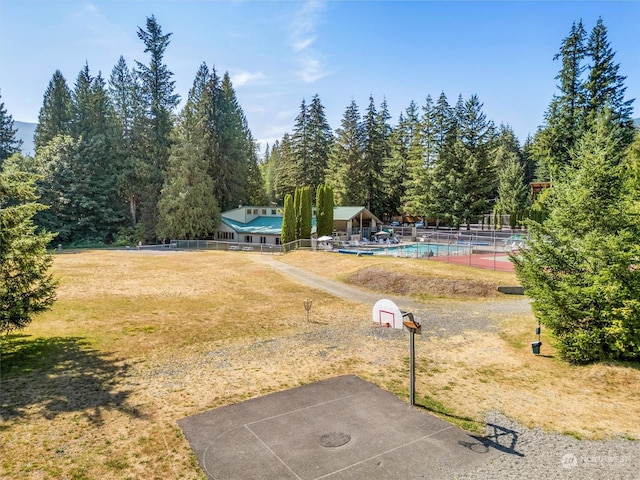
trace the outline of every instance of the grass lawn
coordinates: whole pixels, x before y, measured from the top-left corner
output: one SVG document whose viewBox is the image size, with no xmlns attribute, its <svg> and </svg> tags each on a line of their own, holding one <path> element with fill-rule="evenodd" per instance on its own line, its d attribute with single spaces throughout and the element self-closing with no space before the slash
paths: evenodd
<svg viewBox="0 0 640 480">
<path fill-rule="evenodd" d="M 0 340 L 0 478 L 139 479 L 204 478 L 176 421 L 194 413 L 341 374 L 356 374 L 406 399 L 408 395 L 408 338 L 383 339 L 368 333 L 372 306 L 351 303 L 287 279 L 259 260 L 258 255 L 233 252 L 142 252 L 132 251 L 86 251 L 56 255 L 53 270 L 60 283 L 56 305 L 25 329 Z M 530 345 L 536 324 L 530 314 L 503 320 L 499 333 L 473 332 L 417 343 L 416 401 L 430 410 L 467 428 L 478 429 L 487 411 L 498 410 L 521 423 L 590 438 L 621 435 L 640 439 L 640 369 L 638 365 L 567 366 L 554 357 L 550 338 L 543 338 L 543 356 L 532 356 Z M 516 284 L 513 274 L 410 259 L 366 258 L 298 251 L 278 259 L 333 279 L 354 281 L 366 269 L 389 272 L 390 283 L 363 284 L 378 291 L 397 289 L 397 275 L 457 283 L 457 304 L 462 290 L 466 302 L 477 290 L 458 287 L 479 283 Z M 427 302 L 448 302 L 445 286 L 433 297 L 419 296 Z M 313 298 L 311 321 L 306 322 L 302 299 Z M 494 293 L 481 297 L 488 302 Z"/>
</svg>

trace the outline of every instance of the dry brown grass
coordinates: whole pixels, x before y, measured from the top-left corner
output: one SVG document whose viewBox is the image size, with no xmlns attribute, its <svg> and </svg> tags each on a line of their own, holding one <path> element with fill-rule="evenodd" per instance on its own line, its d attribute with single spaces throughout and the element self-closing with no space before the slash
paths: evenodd
<svg viewBox="0 0 640 480">
<path fill-rule="evenodd" d="M 3 342 L 1 393 L 3 421 L 0 425 L 0 473 L 3 478 L 113 478 L 203 478 L 175 421 L 193 413 L 340 374 L 353 373 L 407 398 L 407 338 L 373 336 L 370 327 L 370 306 L 353 304 L 288 280 L 251 256 L 233 252 L 195 252 L 152 254 L 129 251 L 86 252 L 55 256 L 54 271 L 61 281 L 58 303 L 23 332 Z M 639 414 L 640 370 L 629 366 L 605 365 L 570 367 L 554 358 L 549 339 L 543 337 L 543 356 L 532 356 L 529 345 L 535 325 L 531 316 L 505 320 L 500 334 L 470 332 L 455 337 L 418 342 L 417 401 L 459 422 L 482 420 L 486 411 L 499 410 L 521 423 L 591 437 L 622 435 L 640 438 Z M 367 266 L 397 273 L 470 281 L 475 278 L 513 285 L 514 275 L 429 262 L 399 259 L 373 259 L 299 252 L 280 259 L 328 277 L 344 278 Z M 314 299 L 310 323 L 306 322 L 302 301 L 306 296 Z"/>
<path fill-rule="evenodd" d="M 489 270 L 479 270 L 473 267 L 454 265 L 449 263 L 415 259 L 409 259 L 380 256 L 372 256 L 338 255 L 327 252 L 308 252 L 300 251 L 283 257 L 283 261 L 326 277 L 336 279 L 344 278 L 365 268 L 377 268 L 392 272 L 410 275 L 425 275 L 433 278 L 476 281 L 480 279 L 487 282 L 505 285 L 516 285 L 517 281 L 514 273 Z"/>
</svg>

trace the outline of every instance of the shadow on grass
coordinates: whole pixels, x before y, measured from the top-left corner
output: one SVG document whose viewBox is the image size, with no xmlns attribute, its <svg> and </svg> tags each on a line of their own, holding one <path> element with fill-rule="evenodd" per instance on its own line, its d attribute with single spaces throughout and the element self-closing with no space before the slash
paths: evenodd
<svg viewBox="0 0 640 480">
<path fill-rule="evenodd" d="M 67 412 L 83 412 L 93 424 L 100 425 L 104 423 L 102 411 L 116 409 L 135 417 L 141 417 L 140 412 L 126 404 L 130 391 L 123 389 L 119 382 L 128 375 L 129 366 L 115 359 L 108 358 L 102 353 L 92 349 L 87 341 L 78 337 L 62 337 L 40 338 L 23 335 L 8 335 L 0 338 L 0 419 L 5 420 L 35 412 L 51 420 L 59 414 Z"/>
<path fill-rule="evenodd" d="M 415 406 L 434 414 L 449 422 L 459 426 L 468 431 L 479 431 L 484 425 L 471 418 L 458 415 L 453 413 L 441 403 L 427 395 L 422 395 L 419 399 Z"/>
<path fill-rule="evenodd" d="M 628 368 L 636 370 L 640 370 L 640 361 L 616 361 L 613 360 L 609 361 L 605 361 L 601 363 L 606 366 L 611 366 L 624 368 Z"/>
</svg>

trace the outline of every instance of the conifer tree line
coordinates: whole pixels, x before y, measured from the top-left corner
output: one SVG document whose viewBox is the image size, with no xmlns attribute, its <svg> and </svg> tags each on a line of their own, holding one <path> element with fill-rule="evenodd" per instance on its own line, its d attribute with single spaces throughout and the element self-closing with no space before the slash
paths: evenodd
<svg viewBox="0 0 640 480">
<path fill-rule="evenodd" d="M 34 140 L 36 151 L 35 158 L 11 158 L 24 169 L 38 175 L 37 191 L 41 202 L 50 208 L 35 215 L 37 224 L 49 231 L 58 232 L 56 242 L 68 244 L 155 241 L 166 238 L 201 238 L 212 234 L 219 222 L 220 211 L 248 203 L 262 204 L 265 200 L 264 188 L 258 165 L 257 148 L 227 72 L 222 75 L 203 63 L 198 70 L 184 107 L 176 113 L 180 98 L 176 92 L 172 72 L 164 62 L 164 55 L 170 44 L 171 33 L 164 33 L 155 16 L 150 16 L 138 31 L 147 59 L 130 67 L 121 55 L 108 79 L 91 71 L 88 62 L 80 71 L 73 85 L 69 85 L 61 71 L 55 71 L 44 96 Z M 16 152 L 15 148 L 3 154 L 3 159 Z"/>
<path fill-rule="evenodd" d="M 631 100 L 624 100 L 624 77 L 619 74 L 603 22 L 599 19 L 591 34 L 587 34 L 581 22 L 574 23 L 557 56 L 563 64 L 557 77 L 559 93 L 551 100 L 545 119 L 531 146 L 532 155 L 538 159 L 538 168 L 553 182 L 537 205 L 546 212 L 545 217 L 526 221 L 530 238 L 525 249 L 512 256 L 518 278 L 530 297 L 535 315 L 553 334 L 557 351 L 561 357 L 573 363 L 588 363 L 606 360 L 639 360 L 640 356 L 640 217 L 640 132 L 634 129 L 631 117 Z"/>
<path fill-rule="evenodd" d="M 372 96 L 363 115 L 354 100 L 347 106 L 339 127 L 334 132 L 329 128 L 318 95 L 314 96 L 309 106 L 303 101 L 292 132 L 266 149 L 261 167 L 270 201 L 280 203 L 300 185 L 309 185 L 314 193 L 318 186 L 326 183 L 331 186 L 337 205 L 363 205 L 384 220 L 402 214 L 421 216 L 454 226 L 467 225 L 492 209 L 501 184 L 504 190 L 515 188 L 519 193 L 512 200 L 516 208 L 524 207 L 528 199 L 528 184 L 533 178 L 534 170 L 527 143 L 523 149 L 510 127 L 502 125 L 498 127 L 483 114 L 482 104 L 476 94 L 465 101 L 460 95 L 455 104 L 451 105 L 444 91 L 435 101 L 429 95 L 421 108 L 413 101 L 400 116 L 396 126 L 391 126 L 386 100 L 377 106 Z M 500 175 L 508 164 L 512 176 Z"/>
<path fill-rule="evenodd" d="M 457 227 L 470 224 L 486 213 L 510 214 L 513 228 L 523 217 L 534 215 L 537 208 L 531 209 L 530 181 L 551 181 L 569 161 L 570 153 L 577 141 L 605 108 L 611 109 L 612 117 L 627 133 L 627 141 L 633 137 L 632 100 L 624 100 L 624 77 L 620 76 L 603 22 L 600 18 L 588 37 L 581 22 L 574 24 L 555 58 L 561 62 L 561 69 L 557 77 L 560 93 L 555 96 L 536 135 L 521 144 L 511 128 L 503 124 L 498 126 L 484 115 L 483 106 L 477 94 L 464 99 L 461 95 L 452 103 L 443 91 L 435 98 L 428 94 L 422 106 L 412 101 L 392 127 L 386 100 L 377 105 L 372 96 L 363 114 L 354 100 L 346 107 L 339 127 L 332 131 L 329 127 L 317 94 L 308 105 L 304 99 L 292 130 L 265 150 L 264 161 L 261 166 L 269 200 L 279 203 L 299 185 L 310 185 L 313 191 L 325 181 L 333 187 L 337 205 L 364 205 L 383 220 L 406 214 Z"/>
<path fill-rule="evenodd" d="M 412 101 L 392 126 L 387 100 L 377 103 L 371 95 L 364 111 L 352 100 L 335 131 L 328 124 L 319 95 L 302 102 L 292 130 L 266 149 L 261 159 L 228 73 L 221 75 L 203 62 L 180 112 L 172 73 L 163 60 L 172 35 L 164 33 L 153 15 L 138 32 L 147 59 L 130 66 L 121 56 L 107 79 L 84 65 L 71 87 L 60 71 L 55 72 L 45 93 L 35 137 L 36 157 L 10 160 L 38 176 L 37 193 L 48 209 L 37 213 L 36 223 L 49 231 L 57 232 L 60 243 L 153 241 L 164 238 L 204 238 L 214 233 L 221 211 L 243 204 L 284 203 L 299 187 L 308 186 L 313 200 L 323 184 L 330 188 L 336 205 L 363 205 L 385 221 L 397 215 L 419 216 L 442 225 L 467 226 L 488 212 L 509 213 L 516 220 L 532 209 L 528 184 L 533 180 L 558 180 L 580 138 L 605 108 L 610 110 L 612 120 L 624 130 L 626 143 L 633 137 L 631 100 L 624 99 L 625 86 L 601 19 L 588 35 L 581 22 L 574 24 L 556 56 L 562 68 L 556 78 L 559 93 L 554 96 L 537 133 L 521 145 L 511 127 L 488 120 L 478 95 L 450 100 L 444 92 L 434 97 L 428 94 L 422 104 Z M 0 152 L 5 159 L 17 152 L 12 120 L 1 105 L 0 112 Z"/>
</svg>

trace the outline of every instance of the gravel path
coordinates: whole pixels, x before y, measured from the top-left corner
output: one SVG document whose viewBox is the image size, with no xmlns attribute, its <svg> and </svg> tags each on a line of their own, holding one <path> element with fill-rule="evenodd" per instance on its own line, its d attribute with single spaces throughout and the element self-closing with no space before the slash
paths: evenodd
<svg viewBox="0 0 640 480">
<path fill-rule="evenodd" d="M 444 304 L 440 302 L 424 302 L 408 297 L 393 295 L 384 295 L 367 291 L 328 279 L 280 261 L 276 258 L 270 256 L 256 255 L 255 258 L 269 265 L 276 270 L 292 278 L 313 288 L 318 289 L 348 300 L 373 306 L 380 298 L 386 298 L 393 301 L 401 310 L 413 312 L 414 316 L 423 326 L 423 338 L 434 336 L 442 337 L 462 333 L 466 330 L 489 331 L 497 331 L 495 322 L 504 316 L 530 312 L 530 301 L 523 297 L 513 296 L 504 300 L 488 301 L 449 301 Z"/>
<path fill-rule="evenodd" d="M 550 480 L 581 479 L 597 479 L 638 480 L 640 476 L 640 442 L 620 438 L 596 441 L 590 440 L 578 440 L 571 436 L 552 433 L 546 433 L 539 429 L 528 429 L 497 413 L 491 413 L 487 418 L 486 436 L 468 447 L 478 451 L 488 448 L 497 448 L 505 453 L 492 462 L 474 472 L 465 473 L 454 478 L 461 480 L 475 480 L 498 479 L 504 480 L 530 478 Z"/>
<path fill-rule="evenodd" d="M 486 419 L 486 434 L 465 447 L 480 452 L 488 448 L 495 448 L 504 452 L 500 457 L 474 472 L 463 473 L 453 477 L 462 480 L 485 480 L 490 479 L 513 480 L 527 478 L 550 479 L 597 479 L 640 480 L 640 442 L 620 438 L 596 441 L 588 440 L 579 440 L 571 436 L 554 433 L 546 433 L 539 429 L 529 429 L 496 412 L 490 412 Z M 435 336 L 450 336 L 468 330 L 497 331 L 496 323 L 501 317 L 530 312 L 529 300 L 518 297 L 508 300 L 473 302 L 451 301 L 445 305 L 422 302 L 406 297 L 386 296 L 404 310 L 411 311 L 423 326 L 423 340 Z M 260 260 L 296 280 L 315 288 L 349 300 L 372 305 L 381 298 L 380 294 L 368 292 L 324 278 L 310 272 L 286 264 L 273 257 L 257 256 Z"/>
</svg>

